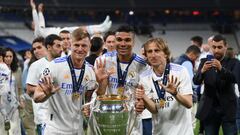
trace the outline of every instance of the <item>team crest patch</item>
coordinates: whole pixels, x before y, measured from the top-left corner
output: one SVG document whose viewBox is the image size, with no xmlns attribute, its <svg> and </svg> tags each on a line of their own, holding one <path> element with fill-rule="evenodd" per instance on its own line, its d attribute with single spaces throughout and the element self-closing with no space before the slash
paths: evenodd
<svg viewBox="0 0 240 135">
<path fill-rule="evenodd" d="M 129 75 L 129 79 L 133 79 L 136 75 L 134 71 L 130 71 L 132 72 L 129 72 L 128 77 Z"/>
<path fill-rule="evenodd" d="M 44 77 L 45 76 L 47 76 L 51 73 L 50 72 L 49 68 L 45 68 L 43 72 Z"/>
<path fill-rule="evenodd" d="M 87 74 L 84 79 L 86 82 L 90 80 L 90 78 Z"/>
</svg>

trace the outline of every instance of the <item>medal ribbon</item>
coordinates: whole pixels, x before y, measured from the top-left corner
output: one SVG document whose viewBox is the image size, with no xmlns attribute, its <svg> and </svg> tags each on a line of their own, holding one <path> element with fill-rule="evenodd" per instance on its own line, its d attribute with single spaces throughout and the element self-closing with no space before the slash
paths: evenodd
<svg viewBox="0 0 240 135">
<path fill-rule="evenodd" d="M 75 93 L 79 92 L 81 94 L 82 91 L 80 91 L 80 87 L 82 82 L 85 71 L 85 60 L 82 66 L 80 74 L 78 80 L 77 79 L 74 69 L 74 67 L 70 56 L 68 56 L 67 59 L 68 64 L 70 69 L 72 79 L 73 87 L 72 85 L 73 89 L 73 92 L 71 93 Z"/>
<path fill-rule="evenodd" d="M 165 101 L 165 91 L 163 87 L 160 89 L 158 82 L 159 81 L 155 81 L 152 79 L 153 82 L 158 96 L 160 100 L 161 99 L 164 99 Z M 167 63 L 165 69 L 163 78 L 162 83 L 164 85 L 168 84 L 167 83 L 168 78 L 167 77 L 170 71 L 170 65 L 171 64 Z"/>
<path fill-rule="evenodd" d="M 124 71 L 122 75 L 122 72 L 119 59 L 117 56 L 117 66 L 118 80 L 118 85 L 120 86 L 124 86 L 124 85 L 128 71 L 128 69 L 132 62 L 136 56 L 136 54 L 133 54 L 133 57 L 132 55 L 131 59 L 128 64 L 125 70 Z"/>
</svg>

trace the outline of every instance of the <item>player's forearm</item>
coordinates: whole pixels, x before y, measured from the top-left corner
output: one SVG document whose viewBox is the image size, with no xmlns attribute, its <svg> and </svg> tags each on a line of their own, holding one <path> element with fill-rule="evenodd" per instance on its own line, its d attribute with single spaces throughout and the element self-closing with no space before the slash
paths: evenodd
<svg viewBox="0 0 240 135">
<path fill-rule="evenodd" d="M 34 94 L 34 93 L 36 86 L 28 84 L 26 86 L 27 91 L 26 92 L 31 98 Z"/>
<path fill-rule="evenodd" d="M 39 103 L 41 103 L 47 100 L 48 99 L 44 93 L 42 94 L 42 93 L 35 96 L 35 93 L 33 97 L 34 102 Z"/>
<path fill-rule="evenodd" d="M 34 93 L 33 98 L 34 102 L 38 103 L 46 101 L 50 96 L 47 96 L 42 90 L 40 86 L 37 86 Z"/>
<path fill-rule="evenodd" d="M 101 85 L 99 85 L 99 87 L 96 92 L 97 94 L 97 96 L 102 95 L 104 95 L 106 91 L 107 86 Z"/>
<path fill-rule="evenodd" d="M 147 109 L 152 113 L 155 114 L 158 112 L 156 106 L 154 102 L 145 95 L 143 97 L 144 104 Z"/>
</svg>

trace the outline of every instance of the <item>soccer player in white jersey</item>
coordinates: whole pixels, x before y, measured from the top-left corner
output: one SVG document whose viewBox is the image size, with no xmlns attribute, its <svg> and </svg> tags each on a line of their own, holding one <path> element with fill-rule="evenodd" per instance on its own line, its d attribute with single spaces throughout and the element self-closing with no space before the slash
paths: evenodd
<svg viewBox="0 0 240 135">
<path fill-rule="evenodd" d="M 36 87 L 37 86 L 42 75 L 43 74 L 44 74 L 49 71 L 48 70 L 44 68 L 47 67 L 50 62 L 55 58 L 60 57 L 62 50 L 61 42 L 61 38 L 58 36 L 53 34 L 48 36 L 47 36 L 44 41 L 44 44 L 47 49 L 47 55 L 31 64 L 31 65 L 29 68 L 28 74 L 26 82 L 27 86 L 27 92 L 29 95 L 33 95 L 34 92 Z M 34 117 L 34 121 L 37 127 L 37 131 L 38 135 L 42 135 L 42 130 L 44 129 L 46 121 L 47 121 L 47 117 L 46 113 L 48 108 L 47 107 L 47 102 L 43 102 L 45 103 L 33 103 Z"/>
<path fill-rule="evenodd" d="M 102 87 L 98 94 L 100 95 L 107 94 L 115 94 L 126 95 L 127 93 L 123 88 L 129 80 L 133 80 L 136 82 L 140 81 L 139 80 L 139 76 L 138 75 L 142 72 L 147 69 L 147 65 L 143 59 L 139 56 L 136 54 L 132 52 L 132 50 L 134 46 L 134 32 L 132 28 L 128 26 L 122 26 L 117 29 L 115 36 L 116 36 L 116 47 L 117 53 L 113 51 L 114 52 L 108 52 L 98 58 L 95 64 L 96 65 L 96 69 L 105 68 L 108 73 L 104 72 L 98 72 L 98 70 L 95 71 L 98 82 Z M 141 127 L 141 119 L 142 118 L 138 117 L 131 135 L 135 134 L 137 135 L 142 134 Z M 141 105 L 141 100 L 137 106 L 136 104 L 136 110 L 140 109 L 142 112 Z M 113 73 L 108 74 L 111 72 Z M 132 123 L 128 124 L 131 125 Z M 133 114 L 132 117 L 134 117 Z"/>
<path fill-rule="evenodd" d="M 186 68 L 180 65 L 170 63 L 170 52 L 168 47 L 165 43 L 162 38 L 155 38 L 147 41 L 144 45 L 145 54 L 148 61 L 152 68 L 151 72 L 146 72 L 141 75 L 140 83 L 143 87 L 136 89 L 136 97 L 143 99 L 146 107 L 152 114 L 153 129 L 152 134 L 155 135 L 193 135 L 193 131 L 191 121 L 191 112 L 190 108 L 192 107 L 192 90 L 191 81 L 188 72 Z"/>
<path fill-rule="evenodd" d="M 10 119 L 6 117 L 8 116 L 5 106 L 3 98 L 9 87 L 9 82 L 8 84 L 9 80 L 8 82 L 10 76 L 10 72 L 11 72 L 8 67 L 3 61 L 4 53 L 4 49 L 0 47 L 0 133 L 4 135 L 7 135 L 7 131 L 5 129 L 5 123 L 7 119 L 9 120 Z"/>
<path fill-rule="evenodd" d="M 80 28 L 73 31 L 71 38 L 72 38 L 71 55 L 66 57 L 58 58 L 51 62 L 48 68 L 50 73 L 46 72 L 44 77 L 36 90 L 34 94 L 34 100 L 37 102 L 43 102 L 48 99 L 49 107 L 47 115 L 48 119 L 44 133 L 46 135 L 83 135 L 83 118 L 81 110 L 82 108 L 82 95 L 85 84 L 90 80 L 96 80 L 94 71 L 91 65 L 85 62 L 85 58 L 90 49 L 90 38 L 89 34 L 85 31 Z"/>
<path fill-rule="evenodd" d="M 67 27 L 62 28 L 58 27 L 45 27 L 45 20 L 42 12 L 43 10 L 43 3 L 39 4 L 38 11 L 38 13 L 36 9 L 36 5 L 34 1 L 35 0 L 30 0 L 30 4 L 32 9 L 32 13 L 34 29 L 34 33 L 35 37 L 41 36 L 45 37 L 51 34 L 54 34 L 59 35 L 60 31 L 65 30 L 69 30 L 67 31 L 71 32 L 78 28 L 81 28 L 85 30 L 90 34 L 92 35 L 95 33 L 104 33 L 108 31 L 111 27 L 112 23 L 112 21 L 110 21 L 110 17 L 108 15 L 102 24 L 94 25 L 83 26 Z"/>
</svg>

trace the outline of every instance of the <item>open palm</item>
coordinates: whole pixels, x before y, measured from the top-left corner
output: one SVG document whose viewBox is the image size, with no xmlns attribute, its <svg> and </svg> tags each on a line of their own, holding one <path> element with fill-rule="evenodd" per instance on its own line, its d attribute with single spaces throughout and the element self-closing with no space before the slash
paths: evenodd
<svg viewBox="0 0 240 135">
<path fill-rule="evenodd" d="M 172 94 L 176 94 L 178 91 L 177 90 L 180 84 L 180 83 L 177 78 L 178 77 L 174 77 L 172 74 L 170 77 L 168 75 L 168 81 L 166 85 L 165 85 L 161 83 L 160 82 L 160 86 L 164 88 L 168 93 Z"/>
</svg>

